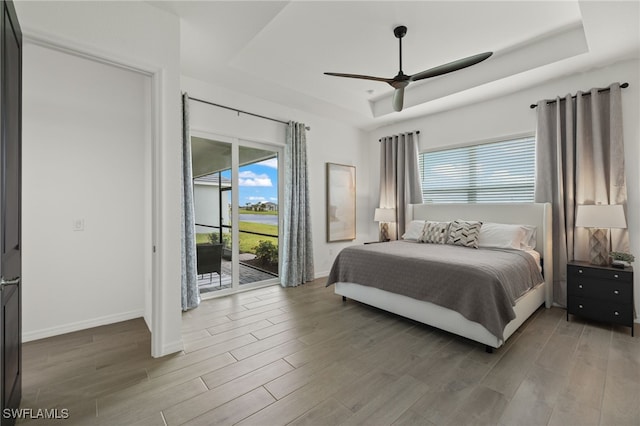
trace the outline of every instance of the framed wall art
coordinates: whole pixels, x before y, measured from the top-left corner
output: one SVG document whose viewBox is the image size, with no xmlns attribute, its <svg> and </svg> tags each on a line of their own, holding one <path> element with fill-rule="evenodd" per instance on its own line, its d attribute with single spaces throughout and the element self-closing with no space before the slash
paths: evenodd
<svg viewBox="0 0 640 426">
<path fill-rule="evenodd" d="M 356 239 L 356 170 L 355 166 L 344 165 L 332 163 L 326 163 L 326 222 L 327 242 L 346 241 Z"/>
</svg>

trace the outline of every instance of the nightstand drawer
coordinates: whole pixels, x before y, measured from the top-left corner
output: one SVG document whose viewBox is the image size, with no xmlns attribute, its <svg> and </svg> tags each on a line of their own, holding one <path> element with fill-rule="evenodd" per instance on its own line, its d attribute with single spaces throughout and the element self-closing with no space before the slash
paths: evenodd
<svg viewBox="0 0 640 426">
<path fill-rule="evenodd" d="M 568 300 L 568 313 L 600 321 L 606 321 L 619 324 L 627 325 L 633 322 L 633 310 L 631 304 L 619 304 L 579 297 L 573 297 Z"/>
<path fill-rule="evenodd" d="M 633 321 L 634 305 L 633 268 L 629 267 L 618 269 L 607 266 L 592 265 L 583 261 L 572 261 L 567 263 L 567 321 L 570 314 L 581 316 L 595 320 L 625 325 L 631 328 L 631 336 L 634 335 Z"/>
<path fill-rule="evenodd" d="M 627 282 L 599 279 L 593 278 L 586 276 L 572 276 L 567 283 L 567 292 L 571 296 L 594 298 L 600 300 L 628 304 L 632 302 L 632 282 Z"/>
<path fill-rule="evenodd" d="M 578 265 L 568 265 L 567 267 L 569 275 L 576 277 L 582 277 L 586 276 L 600 279 L 604 279 L 618 281 L 632 282 L 632 272 L 624 270 L 615 270 L 604 268 L 585 267 Z"/>
</svg>

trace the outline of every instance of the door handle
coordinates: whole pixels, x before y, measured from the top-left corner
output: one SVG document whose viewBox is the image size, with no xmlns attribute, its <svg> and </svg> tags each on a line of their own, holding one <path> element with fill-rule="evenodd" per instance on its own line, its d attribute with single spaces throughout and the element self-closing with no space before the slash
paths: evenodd
<svg viewBox="0 0 640 426">
<path fill-rule="evenodd" d="M 4 277 L 1 277 L 0 280 L 0 290 L 4 289 L 4 287 L 11 285 L 18 285 L 20 282 L 20 277 L 17 277 L 7 280 L 6 281 Z"/>
</svg>

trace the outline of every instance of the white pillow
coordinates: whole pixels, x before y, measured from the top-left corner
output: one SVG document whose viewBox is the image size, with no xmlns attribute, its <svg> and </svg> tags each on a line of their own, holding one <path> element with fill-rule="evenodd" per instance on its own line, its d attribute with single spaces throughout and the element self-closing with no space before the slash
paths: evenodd
<svg viewBox="0 0 640 426">
<path fill-rule="evenodd" d="M 405 234 L 402 235 L 402 239 L 409 240 L 417 241 L 422 234 L 425 226 L 426 221 L 422 220 L 412 220 L 407 227 Z"/>
<path fill-rule="evenodd" d="M 527 225 L 522 225 L 525 229 L 525 237 L 521 243 L 521 250 L 531 250 L 535 249 L 536 245 L 537 235 L 537 229 L 535 226 Z"/>
<path fill-rule="evenodd" d="M 533 248 L 530 244 L 533 238 L 533 246 L 535 246 L 535 227 L 526 225 L 512 224 L 505 224 L 485 222 L 480 230 L 478 243 L 479 247 L 516 249 L 521 250 L 529 250 Z"/>
</svg>

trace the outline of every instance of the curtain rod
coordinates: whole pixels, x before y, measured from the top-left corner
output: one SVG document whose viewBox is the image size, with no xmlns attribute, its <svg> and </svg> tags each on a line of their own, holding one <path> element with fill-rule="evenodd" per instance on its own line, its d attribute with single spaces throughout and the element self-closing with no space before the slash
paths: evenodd
<svg viewBox="0 0 640 426">
<path fill-rule="evenodd" d="M 200 99 L 189 96 L 189 99 L 195 101 L 225 109 L 237 112 L 238 114 L 242 113 L 243 114 L 252 116 L 272 121 L 288 125 L 289 123 L 285 121 L 265 116 L 234 108 L 218 104 Z M 310 130 L 310 126 L 305 126 L 305 130 Z"/>
<path fill-rule="evenodd" d="M 411 132 L 405 132 L 408 133 L 413 133 L 420 134 L 420 132 L 418 129 L 417 131 Z M 383 141 L 382 140 L 382 139 L 383 138 L 379 139 L 379 142 Z M 391 135 L 394 136 L 398 136 L 396 135 Z"/>
<path fill-rule="evenodd" d="M 622 88 L 627 88 L 629 85 L 630 84 L 626 82 L 619 85 Z M 609 88 L 605 88 L 603 89 L 599 89 L 598 91 L 599 93 L 611 90 Z M 537 104 L 532 104 L 531 103 L 530 108 L 533 109 L 537 107 Z M 556 100 L 550 100 L 552 101 L 548 101 L 547 104 L 551 104 L 556 102 Z M 588 92 L 584 94 L 586 95 L 590 95 L 590 93 Z M 574 99 L 576 98 L 576 95 L 575 95 L 571 97 Z"/>
</svg>

